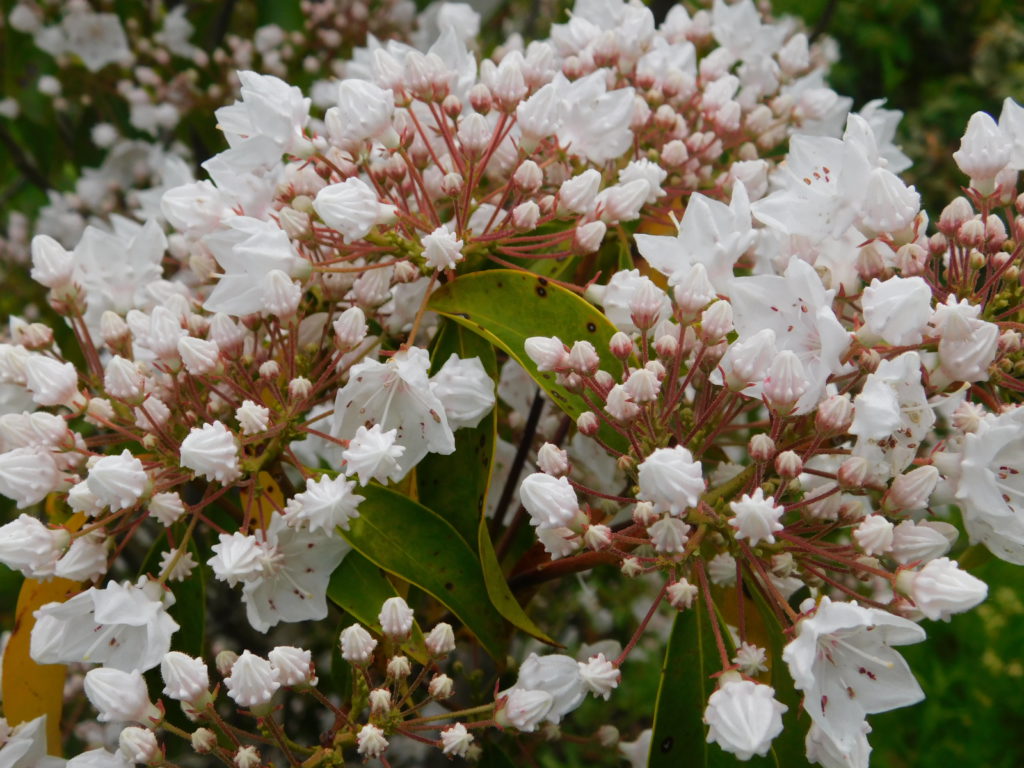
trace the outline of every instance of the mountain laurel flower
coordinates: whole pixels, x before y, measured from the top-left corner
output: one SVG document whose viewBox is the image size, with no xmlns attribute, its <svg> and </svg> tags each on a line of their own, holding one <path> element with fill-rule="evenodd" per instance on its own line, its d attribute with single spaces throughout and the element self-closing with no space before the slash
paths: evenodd
<svg viewBox="0 0 1024 768">
<path fill-rule="evenodd" d="M 280 686 L 274 669 L 271 662 L 246 650 L 238 657 L 232 667 L 230 675 L 225 678 L 228 695 L 238 706 L 251 709 L 269 704 L 274 693 Z"/>
<path fill-rule="evenodd" d="M 70 541 L 70 534 L 63 528 L 51 529 L 35 517 L 22 513 L 18 518 L 0 527 L 0 562 L 12 569 L 19 571 L 28 578 L 42 579 L 53 575 L 59 559 Z"/>
<path fill-rule="evenodd" d="M 384 601 L 378 617 L 384 635 L 395 640 L 402 641 L 410 635 L 413 625 L 413 611 L 401 597 L 393 597 Z"/>
<path fill-rule="evenodd" d="M 775 543 L 774 533 L 783 530 L 784 526 L 779 522 L 785 508 L 776 504 L 774 498 L 765 498 L 763 488 L 757 488 L 753 495 L 744 494 L 739 501 L 729 503 L 734 516 L 728 522 L 737 532 L 736 539 L 746 539 L 751 546 L 764 542 L 770 544 Z"/>
<path fill-rule="evenodd" d="M 185 512 L 185 507 L 178 493 L 174 492 L 164 492 L 154 494 L 150 497 L 147 508 L 151 517 L 156 518 L 163 526 L 168 527 L 178 520 Z"/>
<path fill-rule="evenodd" d="M 321 530 L 330 535 L 334 535 L 335 529 L 349 530 L 351 520 L 359 516 L 358 505 L 365 499 L 354 492 L 356 484 L 340 473 L 335 479 L 323 474 L 318 478 L 307 478 L 305 491 L 290 499 L 285 508 L 285 517 L 290 526 L 308 527 L 311 532 Z"/>
<path fill-rule="evenodd" d="M 340 314 L 332 325 L 335 335 L 336 342 L 343 351 L 353 349 L 365 339 L 368 331 L 365 314 L 359 307 L 350 307 Z"/>
<path fill-rule="evenodd" d="M 87 697 L 92 705 L 99 713 L 97 719 L 101 722 L 132 722 L 147 724 L 159 722 L 162 718 L 160 710 L 150 702 L 146 684 L 140 672 L 136 670 L 129 672 L 108 667 L 90 669 L 84 680 L 84 689 Z"/>
<path fill-rule="evenodd" d="M 937 468 L 929 464 L 897 476 L 884 496 L 882 504 L 884 510 L 906 512 L 925 508 L 940 478 L 940 474 Z"/>
<path fill-rule="evenodd" d="M 73 253 L 68 251 L 58 242 L 48 235 L 42 234 L 33 237 L 31 244 L 31 253 L 32 265 L 31 276 L 37 283 L 52 289 L 58 289 L 66 286 L 71 282 L 75 266 L 75 259 Z"/>
<path fill-rule="evenodd" d="M 107 393 L 112 397 L 131 402 L 141 399 L 144 389 L 145 379 L 137 364 L 118 355 L 114 355 L 106 364 L 104 375 L 104 387 Z"/>
<path fill-rule="evenodd" d="M 891 551 L 892 557 L 903 566 L 913 563 L 924 563 L 944 555 L 948 552 L 959 535 L 956 527 L 948 523 L 932 521 L 921 521 L 905 520 L 894 527 Z"/>
<path fill-rule="evenodd" d="M 882 282 L 876 278 L 864 289 L 861 300 L 863 309 L 864 325 L 860 335 L 870 334 L 894 346 L 906 346 L 920 343 L 932 311 L 932 290 L 921 277 L 905 278 L 894 276 Z"/>
<path fill-rule="evenodd" d="M 987 597 L 988 587 L 984 582 L 960 569 L 957 563 L 946 557 L 930 560 L 920 571 L 904 570 L 899 573 L 896 584 L 898 589 L 911 597 L 916 607 L 929 619 L 949 621 L 952 615 L 967 611 L 981 603 Z"/>
<path fill-rule="evenodd" d="M 462 248 L 464 243 L 444 226 L 440 226 L 420 240 L 423 247 L 423 257 L 428 265 L 437 270 L 443 270 L 454 269 L 458 263 L 463 260 Z"/>
<path fill-rule="evenodd" d="M 688 609 L 692 606 L 698 595 L 698 587 L 685 579 L 680 579 L 670 584 L 669 584 L 666 590 L 666 596 L 670 605 L 680 611 Z"/>
<path fill-rule="evenodd" d="M 160 664 L 160 672 L 165 685 L 163 693 L 170 698 L 179 701 L 194 703 L 198 701 L 209 691 L 209 677 L 206 663 L 200 658 L 194 658 L 180 652 L 173 651 L 166 654 Z"/>
<path fill-rule="evenodd" d="M 230 534 L 224 533 L 220 534 L 218 543 L 211 546 L 211 551 L 215 554 L 207 561 L 217 579 L 227 582 L 230 587 L 240 582 L 248 582 L 257 579 L 263 571 L 267 559 L 266 547 L 254 536 L 236 531 Z"/>
<path fill-rule="evenodd" d="M 310 651 L 290 646 L 277 646 L 269 652 L 268 659 L 274 671 L 275 676 L 280 685 L 289 687 L 315 685 L 318 679 L 313 671 L 313 667 Z"/>
<path fill-rule="evenodd" d="M 860 549 L 867 555 L 874 556 L 885 554 L 892 549 L 894 534 L 894 525 L 882 515 L 869 515 L 862 519 L 853 532 L 853 537 Z"/>
<path fill-rule="evenodd" d="M 764 379 L 763 390 L 764 396 L 768 404 L 781 411 L 787 411 L 793 408 L 800 399 L 808 390 L 810 383 L 806 375 L 804 367 L 800 359 L 793 351 L 785 350 L 778 353 L 770 365 Z"/>
<path fill-rule="evenodd" d="M 73 364 L 60 362 L 40 354 L 30 354 L 25 361 L 24 369 L 27 389 L 32 393 L 32 398 L 38 405 L 47 406 L 69 405 L 78 393 L 78 374 Z"/>
<path fill-rule="evenodd" d="M 961 171 L 971 179 L 971 185 L 984 195 L 993 192 L 995 176 L 1010 162 L 1013 144 L 1001 130 L 992 117 L 984 112 L 975 112 L 969 120 L 958 150 L 953 153 L 953 158 Z"/>
<path fill-rule="evenodd" d="M 676 517 L 666 516 L 646 528 L 651 540 L 651 544 L 656 551 L 668 553 L 683 553 L 691 526 Z"/>
<path fill-rule="evenodd" d="M 86 479 L 89 489 L 95 496 L 113 511 L 131 508 L 140 500 L 149 488 L 149 478 L 141 462 L 126 449 L 117 455 L 104 456 L 93 464 Z"/>
<path fill-rule="evenodd" d="M 191 470 L 208 480 L 228 484 L 237 479 L 241 474 L 238 462 L 238 444 L 233 434 L 220 421 L 193 428 L 180 445 L 180 458 L 181 466 Z"/>
<path fill-rule="evenodd" d="M 710 696 L 703 720 L 709 727 L 707 743 L 716 743 L 725 751 L 734 754 L 741 760 L 749 760 L 754 754 L 766 756 L 772 741 L 782 730 L 782 714 L 789 709 L 774 698 L 774 688 L 738 678 L 738 673 L 729 673 L 735 677 L 730 677 Z"/>
<path fill-rule="evenodd" d="M 552 694 L 545 691 L 513 687 L 507 691 L 503 698 L 499 698 L 499 703 L 495 713 L 495 722 L 504 727 L 512 726 L 520 731 L 528 733 L 535 731 L 540 723 L 546 718 L 552 707 L 554 700 Z"/>
<path fill-rule="evenodd" d="M 450 757 L 466 757 L 474 741 L 473 737 L 462 723 L 457 723 L 441 731 L 440 736 L 443 754 Z"/>
<path fill-rule="evenodd" d="M 215 369 L 219 361 L 220 350 L 215 341 L 196 338 L 191 336 L 182 336 L 178 341 L 177 350 L 187 371 L 194 376 L 201 376 Z"/>
<path fill-rule="evenodd" d="M 425 638 L 425 645 L 432 656 L 439 657 L 445 656 L 455 650 L 455 641 L 453 629 L 450 624 L 443 622 L 434 626 Z"/>
<path fill-rule="evenodd" d="M 129 726 L 121 731 L 118 737 L 119 752 L 126 758 L 134 763 L 150 764 L 159 754 L 159 745 L 155 735 L 151 729 L 134 726 Z"/>
<path fill-rule="evenodd" d="M 405 452 L 405 446 L 395 444 L 397 429 L 383 431 L 380 424 L 375 424 L 369 429 L 361 425 L 341 456 L 346 464 L 347 474 L 358 476 L 360 485 L 366 486 L 372 479 L 385 483 L 404 475 L 398 461 Z"/>
<path fill-rule="evenodd" d="M 587 662 L 579 662 L 579 671 L 584 687 L 595 696 L 608 700 L 613 690 L 618 687 L 621 676 L 621 672 L 617 667 L 607 660 L 603 652 L 591 657 Z"/>
<path fill-rule="evenodd" d="M 389 89 L 383 89 L 368 81 L 351 78 L 338 82 L 337 105 L 327 110 L 325 120 L 330 138 L 343 144 L 372 140 L 380 141 L 389 148 L 397 147 L 399 138 L 392 125 L 395 106 L 393 92 Z"/>
<path fill-rule="evenodd" d="M 380 214 L 380 205 L 375 190 L 360 179 L 353 177 L 341 182 L 326 186 L 318 192 L 312 206 L 326 224 L 341 233 L 346 243 L 358 241 L 367 235 L 377 222 Z"/>
<path fill-rule="evenodd" d="M 560 654 L 552 654 L 540 656 L 532 652 L 520 667 L 517 681 L 512 688 L 533 691 L 543 691 L 552 697 L 550 706 L 541 718 L 556 725 L 563 716 L 576 709 L 586 696 L 586 688 L 577 661 L 571 657 Z"/>
<path fill-rule="evenodd" d="M 558 477 L 565 475 L 569 472 L 570 467 L 567 452 L 561 449 L 553 443 L 546 442 L 539 448 L 537 456 L 537 466 L 546 474 Z"/>
<path fill-rule="evenodd" d="M 564 371 L 568 366 L 568 352 L 563 342 L 557 337 L 529 337 L 525 343 L 525 352 L 536 365 L 539 371 Z"/>
<path fill-rule="evenodd" d="M 579 512 L 579 502 L 575 492 L 566 477 L 556 478 L 543 473 L 533 473 L 525 478 L 521 484 L 519 492 L 521 502 L 529 514 L 533 525 L 541 529 L 556 528 L 570 525 L 575 521 Z"/>
<path fill-rule="evenodd" d="M 106 573 L 108 565 L 109 541 L 102 531 L 95 531 L 86 535 L 75 538 L 63 556 L 58 560 L 54 569 L 54 576 L 80 582 L 90 581 Z"/>
<path fill-rule="evenodd" d="M 382 729 L 372 724 L 365 724 L 360 730 L 357 736 L 357 752 L 367 759 L 372 759 L 379 758 L 387 749 L 389 745 Z"/>
<path fill-rule="evenodd" d="M 491 411 L 495 404 L 494 382 L 487 373 L 478 357 L 463 359 L 454 352 L 430 379 L 430 388 L 432 392 L 443 405 L 449 426 L 454 430 L 475 427 L 485 415 Z"/>
<path fill-rule="evenodd" d="M 639 466 L 638 473 L 639 499 L 653 502 L 657 511 L 667 511 L 673 515 L 679 515 L 687 508 L 696 506 L 705 487 L 701 463 L 694 460 L 689 450 L 681 446 L 670 448 L 659 448 L 649 455 Z"/>
<path fill-rule="evenodd" d="M 249 436 L 262 433 L 268 429 L 270 421 L 270 409 L 259 405 L 251 400 L 244 400 L 234 414 L 239 424 L 242 434 Z"/>
<path fill-rule="evenodd" d="M 378 642 L 360 624 L 354 624 L 344 629 L 340 634 L 341 654 L 343 659 L 349 663 L 361 666 L 368 663 Z"/>
</svg>

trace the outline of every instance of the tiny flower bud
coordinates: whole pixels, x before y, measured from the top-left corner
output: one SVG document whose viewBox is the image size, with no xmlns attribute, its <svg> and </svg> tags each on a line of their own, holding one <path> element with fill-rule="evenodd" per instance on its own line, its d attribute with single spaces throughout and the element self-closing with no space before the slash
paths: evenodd
<svg viewBox="0 0 1024 768">
<path fill-rule="evenodd" d="M 453 682 L 451 678 L 443 674 L 438 674 L 433 677 L 428 686 L 428 692 L 434 699 L 445 699 L 451 696 L 453 691 Z"/>
<path fill-rule="evenodd" d="M 408 658 L 404 656 L 394 656 L 389 661 L 386 670 L 387 679 L 392 680 L 401 680 L 409 676 L 412 670 L 411 664 Z"/>
<path fill-rule="evenodd" d="M 748 444 L 748 453 L 753 460 L 759 462 L 766 462 L 772 459 L 775 454 L 775 443 L 770 436 L 762 433 L 758 433 L 751 438 Z"/>
<path fill-rule="evenodd" d="M 634 346 L 633 342 L 627 334 L 620 331 L 614 334 L 609 342 L 609 348 L 612 354 L 617 358 L 621 360 L 627 360 L 634 352 Z"/>
<path fill-rule="evenodd" d="M 159 746 L 155 734 L 149 729 L 130 725 L 122 730 L 118 738 L 119 750 L 130 762 L 147 764 L 153 760 L 159 755 Z"/>
<path fill-rule="evenodd" d="M 204 727 L 200 727 L 192 734 L 191 739 L 192 748 L 199 754 L 205 754 L 211 752 L 217 745 L 217 736 L 213 731 Z"/>
<path fill-rule="evenodd" d="M 775 468 L 779 475 L 786 479 L 792 479 L 797 477 L 803 470 L 803 464 L 798 454 L 793 451 L 785 451 L 777 455 L 775 462 Z"/>
<path fill-rule="evenodd" d="M 368 663 L 377 644 L 376 640 L 361 625 L 355 624 L 343 630 L 340 635 L 341 651 L 342 658 L 349 663 L 362 666 Z"/>
<path fill-rule="evenodd" d="M 592 525 L 587 527 L 584 533 L 584 542 L 591 550 L 600 550 L 610 546 L 612 531 L 608 526 L 602 525 Z"/>
<path fill-rule="evenodd" d="M 890 511 L 907 511 L 925 508 L 931 495 L 939 480 L 939 472 L 937 468 L 931 465 L 919 467 L 909 472 L 898 476 L 894 479 L 882 502 L 883 509 Z"/>
<path fill-rule="evenodd" d="M 405 640 L 411 632 L 413 623 L 413 611 L 401 597 L 388 598 L 383 604 L 378 619 L 381 625 L 384 635 L 394 640 L 401 641 Z"/>
<path fill-rule="evenodd" d="M 698 587 L 690 583 L 685 579 L 681 579 L 667 586 L 666 595 L 670 605 L 678 610 L 682 610 L 689 609 L 693 604 L 698 594 Z"/>
<path fill-rule="evenodd" d="M 538 451 L 537 460 L 537 465 L 540 470 L 546 474 L 558 477 L 567 474 L 569 470 L 568 456 L 566 452 L 551 443 L 544 443 Z"/>
<path fill-rule="evenodd" d="M 236 768 L 259 768 L 262 762 L 258 750 L 253 746 L 247 746 L 239 748 L 234 757 L 233 762 Z"/>
<path fill-rule="evenodd" d="M 856 456 L 852 456 L 843 461 L 837 472 L 837 479 L 841 488 L 854 490 L 863 488 L 868 478 L 870 468 L 868 461 L 864 457 Z"/>
<path fill-rule="evenodd" d="M 452 627 L 447 623 L 442 622 L 433 627 L 425 639 L 425 645 L 432 656 L 438 657 L 442 657 L 452 652 L 455 648 L 455 640 Z"/>
<path fill-rule="evenodd" d="M 391 692 L 387 689 L 380 688 L 369 691 L 369 702 L 371 710 L 371 716 L 380 716 L 389 712 L 392 704 L 391 699 Z"/>
<path fill-rule="evenodd" d="M 592 436 L 598 432 L 600 424 L 597 416 L 592 411 L 585 411 L 578 416 L 576 422 L 579 432 L 587 436 Z"/>
<path fill-rule="evenodd" d="M 233 667 L 238 658 L 237 654 L 230 650 L 224 650 L 219 652 L 215 658 L 215 665 L 219 673 L 222 677 L 226 677 L 230 675 Z"/>
</svg>

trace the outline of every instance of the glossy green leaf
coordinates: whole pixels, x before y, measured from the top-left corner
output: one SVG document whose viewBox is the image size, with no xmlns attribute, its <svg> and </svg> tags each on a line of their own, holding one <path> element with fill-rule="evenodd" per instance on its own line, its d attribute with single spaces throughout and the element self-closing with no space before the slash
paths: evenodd
<svg viewBox="0 0 1024 768">
<path fill-rule="evenodd" d="M 327 589 L 327 598 L 361 624 L 374 630 L 379 634 L 381 629 L 378 617 L 382 605 L 386 600 L 399 595 L 394 586 L 375 564 L 355 550 L 347 554 L 332 574 Z M 405 650 L 419 662 L 424 663 L 427 659 L 422 632 L 416 623 L 410 642 L 405 645 Z"/>
<path fill-rule="evenodd" d="M 523 631 L 544 642 L 554 643 L 530 618 L 513 595 L 497 560 L 485 518 L 486 500 L 491 476 L 496 435 L 496 412 L 492 411 L 474 428 L 466 428 L 455 431 L 456 451 L 449 455 L 428 454 L 417 468 L 419 499 L 422 504 L 446 519 L 461 535 L 480 560 L 487 592 L 493 605 L 504 618 Z M 445 320 L 434 340 L 432 351 L 432 372 L 436 372 L 453 352 L 464 358 L 479 357 L 485 369 L 492 378 L 497 379 L 497 365 L 492 344 L 479 335 L 449 320 Z"/>
<path fill-rule="evenodd" d="M 366 498 L 359 506 L 360 516 L 352 521 L 350 530 L 342 533 L 356 550 L 379 567 L 419 587 L 447 606 L 466 627 L 475 634 L 486 651 L 500 663 L 505 655 L 504 622 L 488 597 L 480 564 L 475 552 L 463 539 L 452 525 L 434 512 L 404 496 L 386 488 L 370 485 L 358 491 Z"/>
<path fill-rule="evenodd" d="M 484 514 L 496 436 L 495 416 L 493 410 L 476 427 L 459 429 L 454 432 L 456 451 L 448 455 L 429 453 L 417 467 L 417 489 L 420 502 L 446 520 L 457 530 L 468 545 L 475 550 L 479 523 Z M 436 373 L 453 353 L 464 359 L 478 357 L 485 370 L 493 379 L 497 379 L 497 366 L 493 346 L 481 336 L 451 321 L 445 320 L 434 339 L 431 352 L 431 373 Z"/>
<path fill-rule="evenodd" d="M 526 339 L 535 336 L 556 336 L 569 345 L 578 340 L 591 341 L 600 356 L 602 368 L 615 374 L 622 366 L 608 351 L 608 344 L 616 329 L 599 310 L 577 295 L 541 277 L 513 270 L 490 270 L 462 276 L 444 286 L 432 295 L 430 305 L 431 309 L 482 335 L 517 360 L 541 386 L 556 405 L 574 418 L 591 408 L 583 398 L 556 384 L 554 372 L 540 372 L 524 351 Z M 620 450 L 626 447 L 625 437 L 603 424 L 598 436 L 606 443 Z"/>
<path fill-rule="evenodd" d="M 692 609 L 681 612 L 675 618 L 664 660 L 656 705 L 648 764 L 649 768 L 721 768 L 736 766 L 753 766 L 760 768 L 778 765 L 771 753 L 763 758 L 756 756 L 742 763 L 733 755 L 724 751 L 716 744 L 707 744 L 707 729 L 702 720 L 709 696 L 715 691 L 716 683 L 712 676 L 721 670 L 721 660 L 705 606 L 697 602 Z"/>
</svg>

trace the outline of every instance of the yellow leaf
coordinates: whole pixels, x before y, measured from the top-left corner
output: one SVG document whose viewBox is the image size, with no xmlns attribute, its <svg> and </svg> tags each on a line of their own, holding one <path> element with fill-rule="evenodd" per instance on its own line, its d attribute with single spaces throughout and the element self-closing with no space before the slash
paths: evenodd
<svg viewBox="0 0 1024 768">
<path fill-rule="evenodd" d="M 47 603 L 65 601 L 80 591 L 80 583 L 71 580 L 55 578 L 45 582 L 29 579 L 24 581 L 20 591 L 16 609 L 14 627 L 4 654 L 2 674 L 4 713 L 11 725 L 31 720 L 45 714 L 47 719 L 48 752 L 52 755 L 61 756 L 60 728 L 66 667 L 62 665 L 38 665 L 30 656 L 31 631 L 35 623 L 34 612 Z M 77 530 L 85 522 L 85 516 L 78 512 L 64 524 L 69 531 Z"/>
</svg>

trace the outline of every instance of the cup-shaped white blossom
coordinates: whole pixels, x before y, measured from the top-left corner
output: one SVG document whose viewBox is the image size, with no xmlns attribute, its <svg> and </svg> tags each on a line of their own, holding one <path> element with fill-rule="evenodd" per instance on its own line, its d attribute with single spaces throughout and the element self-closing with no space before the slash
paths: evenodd
<svg viewBox="0 0 1024 768">
<path fill-rule="evenodd" d="M 654 502 L 656 511 L 667 511 L 673 515 L 680 515 L 684 509 L 697 505 L 705 487 L 700 461 L 694 461 L 691 452 L 680 445 L 672 448 L 663 448 L 655 450 L 640 465 L 638 471 L 639 499 Z"/>
<path fill-rule="evenodd" d="M 405 446 L 396 444 L 397 429 L 384 431 L 379 424 L 374 424 L 370 429 L 360 426 L 343 455 L 348 474 L 358 476 L 360 485 L 367 485 L 372 478 L 384 483 L 396 479 L 404 474 L 398 462 L 405 452 Z"/>
<path fill-rule="evenodd" d="M 269 652 L 268 657 L 276 678 L 281 686 L 294 686 L 316 684 L 317 678 L 313 672 L 313 668 L 310 651 L 290 646 L 277 646 Z"/>
<path fill-rule="evenodd" d="M 570 525 L 576 518 L 579 511 L 579 503 L 575 492 L 566 477 L 556 478 L 543 473 L 535 473 L 526 477 L 520 485 L 520 498 L 531 519 L 531 523 L 540 529 L 556 528 Z"/>
<path fill-rule="evenodd" d="M 730 679 L 710 696 L 703 720 L 709 725 L 707 742 L 718 744 L 722 749 L 735 755 L 741 760 L 748 760 L 755 754 L 766 755 L 772 741 L 782 730 L 782 714 L 789 708 L 774 699 L 774 688 L 747 680 Z"/>
<path fill-rule="evenodd" d="M 454 430 L 467 427 L 475 427 L 479 422 L 495 405 L 494 383 L 478 357 L 463 359 L 454 352 L 430 380 L 430 389 L 443 405 L 449 426 Z"/>
<path fill-rule="evenodd" d="M 532 691 L 543 691 L 551 696 L 550 705 L 542 718 L 550 722 L 557 724 L 564 715 L 576 709 L 585 697 L 587 690 L 577 662 L 572 657 L 556 654 L 540 656 L 532 652 L 520 667 L 517 681 L 511 690 L 518 689 Z"/>
<path fill-rule="evenodd" d="M 985 194 L 992 192 L 991 183 L 999 172 L 1010 162 L 1013 144 L 1002 131 L 991 116 L 984 112 L 975 112 L 970 118 L 959 149 L 953 153 L 953 158 L 962 172 L 971 178 L 971 184 Z"/>
<path fill-rule="evenodd" d="M 341 233 L 345 242 L 354 242 L 366 236 L 376 223 L 380 212 L 380 205 L 375 191 L 361 179 L 353 177 L 339 183 L 328 185 L 318 192 L 312 206 L 327 225 Z"/>
</svg>

